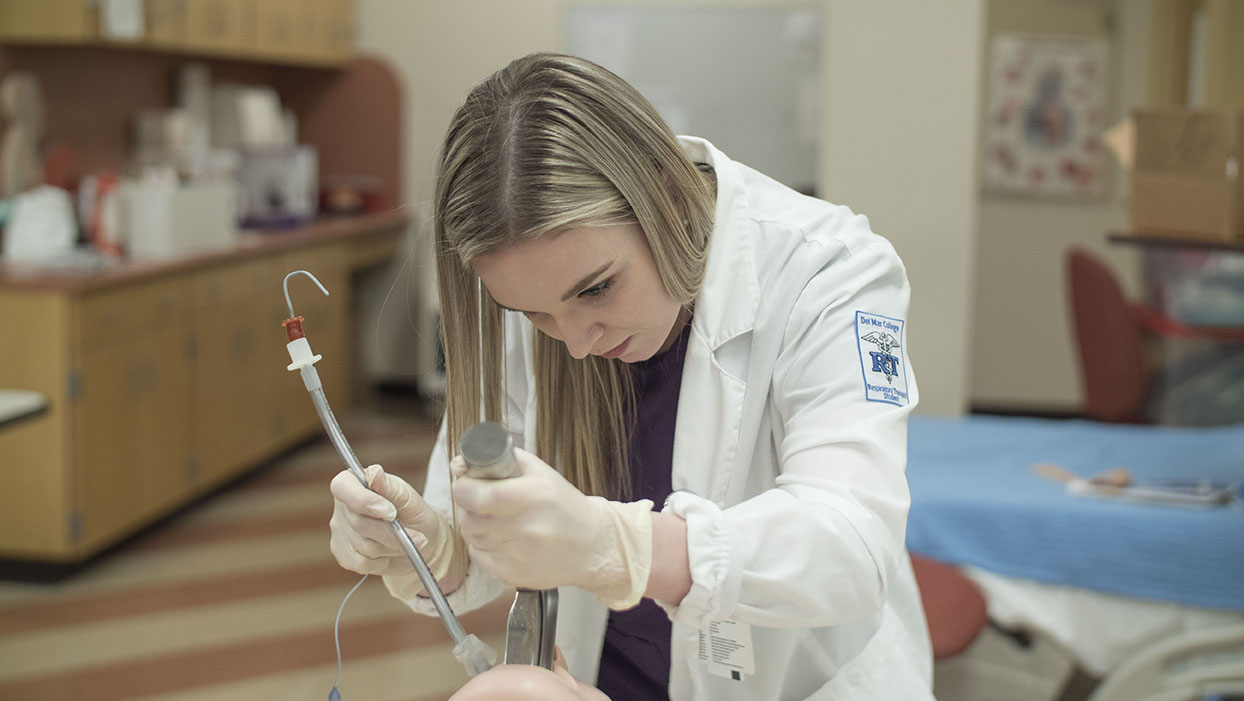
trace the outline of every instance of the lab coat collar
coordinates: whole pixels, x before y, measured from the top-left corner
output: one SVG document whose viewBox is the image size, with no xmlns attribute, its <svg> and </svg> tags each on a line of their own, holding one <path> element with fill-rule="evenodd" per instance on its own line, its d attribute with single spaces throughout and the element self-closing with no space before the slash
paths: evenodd
<svg viewBox="0 0 1244 701">
<path fill-rule="evenodd" d="M 684 153 L 695 162 L 711 164 L 714 168 L 717 184 L 714 226 L 710 242 L 704 284 L 697 298 L 692 327 L 714 351 L 728 341 L 754 329 L 759 299 L 759 286 L 755 253 L 756 237 L 755 226 L 748 212 L 746 188 L 740 166 L 706 140 L 698 137 L 680 136 L 679 141 Z"/>
</svg>

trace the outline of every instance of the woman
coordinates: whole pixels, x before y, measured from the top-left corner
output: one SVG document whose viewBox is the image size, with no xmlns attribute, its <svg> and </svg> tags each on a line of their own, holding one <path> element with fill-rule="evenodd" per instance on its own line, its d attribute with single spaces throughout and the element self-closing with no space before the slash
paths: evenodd
<svg viewBox="0 0 1244 701">
<path fill-rule="evenodd" d="M 457 611 L 485 604 L 509 586 L 562 587 L 557 640 L 573 673 L 616 699 L 931 699 L 931 649 L 903 537 L 909 499 L 905 478 L 907 416 L 918 397 L 903 334 L 909 291 L 901 261 L 861 215 L 797 193 L 726 157 L 705 140 L 674 137 L 649 104 L 623 80 L 591 62 L 555 54 L 535 54 L 515 61 L 472 90 L 450 125 L 438 174 L 435 220 L 448 386 L 446 422 L 432 458 L 424 498 L 399 479 L 370 467 L 372 495 L 345 472 L 334 480 L 333 553 L 350 570 L 383 574 L 391 592 L 419 611 L 433 611 L 382 520 L 396 516 L 408 527 Z M 480 417 L 503 422 L 519 439 L 522 476 L 499 482 L 464 477 L 455 439 Z"/>
</svg>

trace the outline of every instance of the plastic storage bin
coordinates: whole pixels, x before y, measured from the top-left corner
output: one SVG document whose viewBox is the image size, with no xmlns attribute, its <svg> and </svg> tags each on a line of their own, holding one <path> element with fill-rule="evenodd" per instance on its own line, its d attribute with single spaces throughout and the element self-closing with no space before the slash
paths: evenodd
<svg viewBox="0 0 1244 701">
<path fill-rule="evenodd" d="M 1236 328 L 1244 328 L 1244 252 L 1165 248 L 1148 248 L 1144 254 L 1144 278 L 1146 282 L 1146 301 L 1148 306 L 1168 318 L 1185 325 Z"/>
<path fill-rule="evenodd" d="M 1157 341 L 1162 363 L 1153 376 L 1149 413 L 1153 423 L 1178 426 L 1206 426 L 1244 423 L 1244 342 L 1201 338 L 1161 337 Z"/>
</svg>

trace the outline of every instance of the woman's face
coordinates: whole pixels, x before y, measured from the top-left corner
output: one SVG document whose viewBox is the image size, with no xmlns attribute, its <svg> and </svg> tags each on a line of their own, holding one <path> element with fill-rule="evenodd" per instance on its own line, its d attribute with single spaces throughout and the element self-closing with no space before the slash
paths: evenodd
<svg viewBox="0 0 1244 701">
<path fill-rule="evenodd" d="M 578 227 L 523 243 L 508 246 L 477 258 L 473 268 L 489 292 L 502 307 L 524 313 L 540 331 L 564 343 L 572 356 L 581 359 L 590 354 L 632 362 L 644 361 L 669 348 L 682 325 L 676 326 L 682 306 L 668 294 L 661 281 L 649 246 L 637 222 L 619 225 Z"/>
</svg>

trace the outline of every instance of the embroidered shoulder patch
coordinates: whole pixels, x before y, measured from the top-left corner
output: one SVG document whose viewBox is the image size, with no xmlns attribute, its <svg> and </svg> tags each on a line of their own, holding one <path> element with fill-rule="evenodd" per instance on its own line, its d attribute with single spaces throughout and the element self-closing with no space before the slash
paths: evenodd
<svg viewBox="0 0 1244 701">
<path fill-rule="evenodd" d="M 907 376 L 903 351 L 903 339 L 904 321 L 874 314 L 856 311 L 856 334 L 865 389 L 866 400 L 905 406 L 910 403 L 908 392 Z"/>
</svg>

